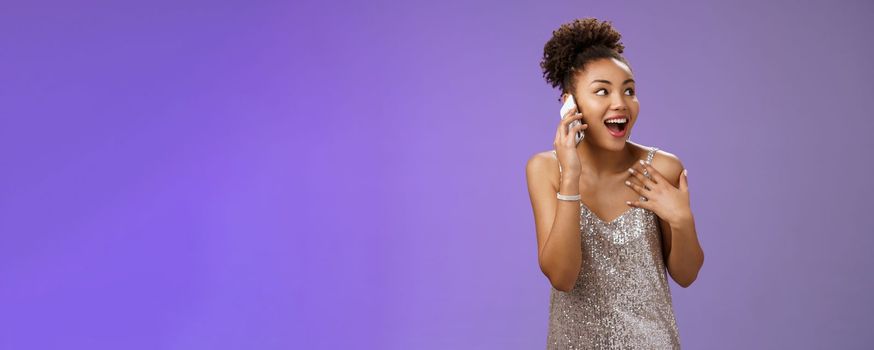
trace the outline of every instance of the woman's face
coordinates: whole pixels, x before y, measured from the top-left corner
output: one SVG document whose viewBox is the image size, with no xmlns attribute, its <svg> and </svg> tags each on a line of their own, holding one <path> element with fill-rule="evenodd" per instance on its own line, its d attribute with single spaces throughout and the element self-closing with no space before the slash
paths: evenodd
<svg viewBox="0 0 874 350">
<path fill-rule="evenodd" d="M 576 72 L 576 89 L 574 93 L 575 100 L 583 116 L 584 121 L 590 126 L 584 131 L 585 136 L 584 141 L 605 149 L 618 151 L 623 149 L 638 115 L 639 107 L 635 86 L 630 68 L 621 61 L 611 58 L 594 60 L 586 64 L 585 70 Z M 624 124 L 606 123 L 611 119 L 626 119 Z"/>
</svg>

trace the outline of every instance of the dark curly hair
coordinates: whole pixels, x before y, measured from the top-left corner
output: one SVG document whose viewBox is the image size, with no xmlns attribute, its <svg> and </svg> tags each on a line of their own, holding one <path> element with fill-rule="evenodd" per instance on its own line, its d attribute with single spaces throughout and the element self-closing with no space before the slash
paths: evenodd
<svg viewBox="0 0 874 350">
<path fill-rule="evenodd" d="M 560 87 L 562 94 L 575 91 L 573 76 L 576 71 L 583 70 L 586 64 L 597 59 L 606 58 L 616 58 L 630 67 L 630 65 L 622 54 L 624 46 L 620 41 L 621 35 L 612 25 L 610 21 L 600 21 L 592 17 L 573 20 L 561 25 L 557 30 L 553 31 L 553 35 L 544 46 L 543 58 L 540 64 L 543 71 L 543 76 L 553 88 Z"/>
</svg>

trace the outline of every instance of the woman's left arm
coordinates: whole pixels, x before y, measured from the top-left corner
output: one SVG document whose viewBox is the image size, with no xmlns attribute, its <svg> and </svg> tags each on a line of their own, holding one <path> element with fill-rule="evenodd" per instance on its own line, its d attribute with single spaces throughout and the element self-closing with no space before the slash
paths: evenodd
<svg viewBox="0 0 874 350">
<path fill-rule="evenodd" d="M 648 200 L 628 202 L 629 206 L 640 207 L 653 211 L 659 218 L 659 224 L 663 235 L 664 251 L 666 255 L 666 265 L 669 273 L 676 283 L 685 288 L 691 285 L 695 281 L 704 261 L 704 254 L 697 237 L 694 221 L 689 202 L 689 193 L 686 172 L 680 160 L 672 155 L 668 154 L 663 163 L 664 174 L 673 174 L 667 177 L 652 165 L 641 162 L 634 165 L 629 171 L 632 178 L 626 183 Z M 645 170 L 649 177 L 643 176 Z"/>
<path fill-rule="evenodd" d="M 659 220 L 661 230 L 668 245 L 666 263 L 668 271 L 676 283 L 685 288 L 689 286 L 694 282 L 703 263 L 704 255 L 697 237 L 697 233 L 694 226 L 694 220 L 690 213 L 689 219 L 676 222 L 670 222 L 663 220 Z"/>
</svg>

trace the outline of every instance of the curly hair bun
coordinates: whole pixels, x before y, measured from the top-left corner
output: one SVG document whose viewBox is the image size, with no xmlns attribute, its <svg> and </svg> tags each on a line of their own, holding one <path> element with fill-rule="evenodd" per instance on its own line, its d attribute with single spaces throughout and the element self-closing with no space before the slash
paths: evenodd
<svg viewBox="0 0 874 350">
<path fill-rule="evenodd" d="M 587 63 L 595 59 L 613 57 L 627 63 L 622 54 L 625 47 L 620 41 L 621 35 L 613 26 L 610 21 L 599 21 L 598 19 L 589 17 L 574 20 L 561 25 L 557 30 L 553 31 L 553 37 L 544 45 L 543 58 L 540 64 L 545 79 L 553 87 L 561 87 L 563 92 L 571 89 L 570 73 L 577 68 L 582 68 Z"/>
</svg>

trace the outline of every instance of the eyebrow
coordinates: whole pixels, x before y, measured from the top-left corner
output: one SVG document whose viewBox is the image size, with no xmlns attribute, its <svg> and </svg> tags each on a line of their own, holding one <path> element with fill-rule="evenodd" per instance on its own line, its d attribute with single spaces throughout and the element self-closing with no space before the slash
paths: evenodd
<svg viewBox="0 0 874 350">
<path fill-rule="evenodd" d="M 590 85 L 598 82 L 605 83 L 609 85 L 613 84 L 609 81 L 608 80 L 596 79 L 591 82 Z M 634 82 L 634 80 L 632 79 L 627 79 L 622 83 L 623 85 L 628 83 L 630 82 Z"/>
</svg>

